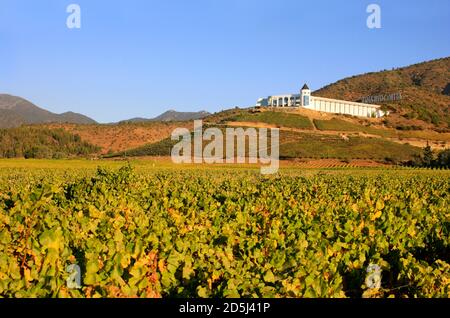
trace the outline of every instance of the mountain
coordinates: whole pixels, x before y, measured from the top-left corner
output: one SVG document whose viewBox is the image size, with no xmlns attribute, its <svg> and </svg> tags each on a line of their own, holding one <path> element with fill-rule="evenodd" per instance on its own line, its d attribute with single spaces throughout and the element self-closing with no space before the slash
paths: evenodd
<svg viewBox="0 0 450 318">
<path fill-rule="evenodd" d="M 201 119 L 210 115 L 210 113 L 205 111 L 195 112 L 179 112 L 172 110 L 170 110 L 152 119 L 154 121 L 183 121 L 190 120 Z"/>
<path fill-rule="evenodd" d="M 369 73 L 346 78 L 317 90 L 313 95 L 355 101 L 359 101 L 366 97 L 401 93 L 401 100 L 376 103 L 393 112 L 386 121 L 393 123 L 422 123 L 426 128 L 437 127 L 446 129 L 450 128 L 450 56 L 409 66 L 385 71 Z"/>
<path fill-rule="evenodd" d="M 159 122 L 182 121 L 186 121 L 200 119 L 204 118 L 212 114 L 206 111 L 192 112 L 180 112 L 173 110 L 169 110 L 160 115 L 154 118 L 149 119 L 138 117 L 123 121 L 122 122 L 134 123 L 143 122 L 159 121 Z"/>
<path fill-rule="evenodd" d="M 6 94 L 0 94 L 0 128 L 6 128 L 17 127 L 23 124 L 35 124 L 55 122 L 56 123 L 70 123 L 87 124 L 96 123 L 94 120 L 86 116 L 72 112 L 68 112 L 61 114 L 56 114 L 41 108 L 22 98 Z"/>
<path fill-rule="evenodd" d="M 96 121 L 85 115 L 69 111 L 70 112 L 66 112 L 59 115 L 57 116 L 60 118 L 60 122 L 71 123 L 88 124 L 92 124 L 96 123 Z"/>
<path fill-rule="evenodd" d="M 136 117 L 134 118 L 129 119 L 127 120 L 121 121 L 118 123 L 138 123 L 147 122 L 151 121 L 151 119 L 140 117 Z"/>
</svg>

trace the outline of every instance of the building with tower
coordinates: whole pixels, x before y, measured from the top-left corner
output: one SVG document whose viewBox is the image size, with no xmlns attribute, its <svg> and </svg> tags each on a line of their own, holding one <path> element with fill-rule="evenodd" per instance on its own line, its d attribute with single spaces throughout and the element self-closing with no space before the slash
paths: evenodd
<svg viewBox="0 0 450 318">
<path fill-rule="evenodd" d="M 313 96 L 307 84 L 305 84 L 300 91 L 300 94 L 295 94 L 275 95 L 258 99 L 256 106 L 264 107 L 289 108 L 303 108 L 323 112 L 339 114 L 345 114 L 362 117 L 368 117 L 379 118 L 388 115 L 388 113 L 381 110 L 381 106 L 372 104 L 361 103 Z"/>
</svg>

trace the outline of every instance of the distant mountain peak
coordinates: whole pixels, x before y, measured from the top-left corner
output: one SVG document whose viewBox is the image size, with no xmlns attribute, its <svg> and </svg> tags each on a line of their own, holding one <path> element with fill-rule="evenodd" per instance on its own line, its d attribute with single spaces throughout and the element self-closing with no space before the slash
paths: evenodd
<svg viewBox="0 0 450 318">
<path fill-rule="evenodd" d="M 173 110 L 169 110 L 158 116 L 152 119 L 154 121 L 183 121 L 190 120 L 201 119 L 209 115 L 210 115 L 210 113 L 203 110 L 198 112 L 180 112 Z"/>
<path fill-rule="evenodd" d="M 5 128 L 16 127 L 25 124 L 58 123 L 70 123 L 85 124 L 96 123 L 94 120 L 84 115 L 69 111 L 61 114 L 52 113 L 35 105 L 29 101 L 23 98 L 7 94 L 0 94 L 0 128 Z"/>
<path fill-rule="evenodd" d="M 210 113 L 204 110 L 197 112 L 179 112 L 175 110 L 171 109 L 166 111 L 160 115 L 156 117 L 151 119 L 147 119 L 138 117 L 123 121 L 124 122 L 143 122 L 158 121 L 162 122 L 179 121 L 187 121 L 192 120 L 201 119 L 210 115 Z"/>
</svg>

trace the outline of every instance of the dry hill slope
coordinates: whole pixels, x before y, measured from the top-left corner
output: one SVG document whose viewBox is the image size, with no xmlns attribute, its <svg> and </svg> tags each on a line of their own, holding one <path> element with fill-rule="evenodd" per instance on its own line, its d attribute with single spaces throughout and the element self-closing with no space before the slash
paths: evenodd
<svg viewBox="0 0 450 318">
<path fill-rule="evenodd" d="M 450 129 L 450 57 L 434 60 L 396 69 L 365 74 L 346 78 L 317 90 L 314 94 L 318 96 L 356 101 L 368 96 L 373 96 L 400 93 L 403 98 L 399 101 L 385 102 L 379 103 L 394 113 L 387 120 L 392 126 L 398 124 L 419 124 L 424 127 L 446 129 Z"/>
</svg>

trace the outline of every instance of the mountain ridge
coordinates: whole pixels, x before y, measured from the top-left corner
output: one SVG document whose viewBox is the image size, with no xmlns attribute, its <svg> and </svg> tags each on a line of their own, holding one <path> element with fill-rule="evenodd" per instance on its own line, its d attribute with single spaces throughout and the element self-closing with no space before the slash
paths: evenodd
<svg viewBox="0 0 450 318">
<path fill-rule="evenodd" d="M 84 115 L 69 111 L 61 114 L 57 114 L 37 106 L 31 102 L 21 97 L 8 94 L 0 94 L 0 128 L 11 128 L 23 125 L 30 124 L 57 123 L 95 124 L 96 121 Z"/>
<path fill-rule="evenodd" d="M 178 121 L 182 121 L 202 119 L 212 114 L 204 110 L 196 112 L 181 112 L 171 109 L 153 118 L 146 119 L 148 118 L 137 117 L 122 121 L 118 122 L 121 123 L 128 122 L 128 123 L 151 122 L 158 121 L 163 122 Z"/>
</svg>

